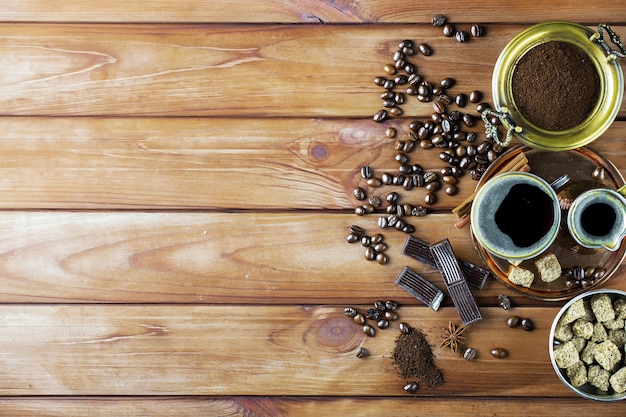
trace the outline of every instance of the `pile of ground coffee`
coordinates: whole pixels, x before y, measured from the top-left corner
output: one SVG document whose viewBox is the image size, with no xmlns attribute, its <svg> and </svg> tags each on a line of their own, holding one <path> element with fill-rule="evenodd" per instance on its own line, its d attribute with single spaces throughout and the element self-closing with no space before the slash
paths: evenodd
<svg viewBox="0 0 626 417">
<path fill-rule="evenodd" d="M 523 116 L 536 127 L 552 131 L 561 131 L 577 126 L 589 115 L 598 100 L 600 85 L 598 72 L 590 58 L 584 50 L 570 43 L 561 41 L 549 41 L 534 47 L 519 60 L 512 75 L 512 93 L 515 104 Z"/>
<path fill-rule="evenodd" d="M 392 355 L 393 360 L 399 374 L 403 379 L 408 380 L 416 379 L 422 381 L 428 387 L 436 387 L 441 385 L 445 382 L 443 372 L 435 365 L 432 350 L 424 334 L 420 331 L 414 328 L 410 328 L 407 333 L 401 333 L 397 339 Z"/>
</svg>

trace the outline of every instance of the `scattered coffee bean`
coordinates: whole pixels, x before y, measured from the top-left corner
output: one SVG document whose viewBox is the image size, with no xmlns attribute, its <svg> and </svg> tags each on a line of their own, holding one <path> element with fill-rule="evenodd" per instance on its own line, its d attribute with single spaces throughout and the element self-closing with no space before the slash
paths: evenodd
<svg viewBox="0 0 626 417">
<path fill-rule="evenodd" d="M 408 393 L 415 393 L 418 389 L 418 383 L 416 382 L 409 382 L 411 383 L 407 383 L 404 387 L 404 391 L 405 391 Z"/>
<path fill-rule="evenodd" d="M 371 326 L 367 324 L 362 327 L 362 329 L 363 333 L 368 336 L 370 337 L 374 337 L 376 333 L 375 329 Z"/>
<path fill-rule="evenodd" d="M 344 315 L 351 318 L 355 317 L 357 313 L 357 311 L 355 308 L 351 307 L 347 307 L 345 308 L 344 309 Z"/>
<path fill-rule="evenodd" d="M 356 313 L 353 317 L 354 322 L 359 325 L 361 325 L 365 324 L 366 320 L 365 316 L 364 315 L 360 313 Z"/>
<path fill-rule="evenodd" d="M 384 314 L 385 319 L 392 321 L 394 321 L 398 319 L 398 315 L 395 311 L 391 310 L 387 310 Z"/>
<path fill-rule="evenodd" d="M 410 333 L 411 329 L 411 328 L 407 323 L 403 322 L 399 323 L 399 329 L 401 333 L 406 334 Z"/>
<path fill-rule="evenodd" d="M 444 25 L 446 22 L 446 17 L 442 14 L 436 14 L 432 19 L 432 25 L 436 27 L 440 27 Z"/>
<path fill-rule="evenodd" d="M 480 91 L 476 90 L 475 90 L 471 92 L 469 96 L 469 101 L 472 103 L 479 103 L 482 99 L 482 94 Z"/>
<path fill-rule="evenodd" d="M 498 301 L 501 307 L 505 310 L 507 310 L 511 308 L 511 302 L 508 296 L 504 295 L 505 294 L 501 294 L 499 295 L 498 296 Z"/>
<path fill-rule="evenodd" d="M 366 194 L 363 188 L 359 187 L 357 187 L 353 190 L 353 194 L 356 199 L 360 201 L 365 200 L 366 198 Z"/>
<path fill-rule="evenodd" d="M 385 132 L 386 137 L 392 139 L 396 137 L 397 135 L 397 130 L 393 127 L 387 127 L 386 131 Z"/>
<path fill-rule="evenodd" d="M 456 32 L 455 37 L 457 41 L 461 43 L 465 42 L 469 40 L 469 33 L 463 30 L 460 30 Z"/>
<path fill-rule="evenodd" d="M 453 25 L 449 23 L 446 23 L 443 27 L 443 35 L 447 37 L 451 37 L 455 35 L 455 29 Z"/>
<path fill-rule="evenodd" d="M 601 166 L 597 166 L 593 171 L 592 174 L 592 178 L 596 180 L 600 181 L 604 180 L 606 176 L 606 172 L 605 168 Z"/>
<path fill-rule="evenodd" d="M 461 93 L 462 94 L 458 94 L 455 98 L 455 104 L 460 107 L 465 107 L 467 104 L 467 97 L 466 95 Z"/>
<path fill-rule="evenodd" d="M 490 351 L 491 355 L 497 358 L 501 358 L 499 359 L 505 358 L 508 356 L 508 352 L 506 349 L 502 348 L 495 348 Z"/>
<path fill-rule="evenodd" d="M 369 354 L 369 352 L 364 348 L 362 347 L 358 349 L 356 355 L 357 358 L 364 358 L 368 356 Z"/>
<path fill-rule="evenodd" d="M 467 348 L 464 353 L 463 356 L 465 360 L 470 361 L 476 358 L 477 354 L 476 350 L 473 348 Z"/>
<path fill-rule="evenodd" d="M 529 318 L 525 318 L 521 320 L 521 322 L 522 328 L 526 331 L 532 331 L 534 328 L 534 323 Z"/>
<path fill-rule="evenodd" d="M 419 43 L 418 49 L 421 54 L 425 56 L 429 56 L 432 54 L 432 50 L 430 46 L 428 44 L 422 43 L 420 45 Z"/>
<path fill-rule="evenodd" d="M 380 329 L 385 329 L 389 327 L 389 321 L 386 319 L 382 319 L 377 322 L 377 327 Z"/>
<path fill-rule="evenodd" d="M 471 26 L 470 32 L 472 36 L 477 38 L 483 36 L 485 31 L 484 32 L 484 28 L 481 25 L 475 24 Z"/>
<path fill-rule="evenodd" d="M 512 316 L 507 319 L 507 325 L 510 327 L 516 327 L 520 325 L 522 321 L 522 319 L 518 316 Z"/>
<path fill-rule="evenodd" d="M 380 111 L 376 113 L 373 117 L 373 120 L 376 122 L 381 123 L 387 119 L 388 118 L 388 114 L 386 110 L 380 110 Z"/>
<path fill-rule="evenodd" d="M 394 311 L 398 309 L 398 303 L 392 300 L 389 300 L 385 301 L 385 308 L 388 310 Z"/>
</svg>

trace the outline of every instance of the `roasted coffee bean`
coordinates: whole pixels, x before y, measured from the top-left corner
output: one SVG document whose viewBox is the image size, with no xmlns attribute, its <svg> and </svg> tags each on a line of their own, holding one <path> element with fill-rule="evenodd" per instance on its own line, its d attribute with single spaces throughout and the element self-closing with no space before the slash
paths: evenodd
<svg viewBox="0 0 626 417">
<path fill-rule="evenodd" d="M 385 109 L 379 111 L 373 116 L 373 120 L 378 123 L 382 123 L 384 121 L 388 118 L 388 114 L 386 110 L 383 110 Z"/>
<path fill-rule="evenodd" d="M 370 247 L 366 247 L 364 253 L 364 258 L 369 261 L 371 261 L 375 260 L 376 256 L 376 252 L 375 252 L 374 248 Z"/>
<path fill-rule="evenodd" d="M 362 187 L 357 187 L 353 190 L 353 194 L 356 199 L 360 201 L 365 199 L 367 197 L 365 192 Z"/>
<path fill-rule="evenodd" d="M 360 325 L 364 324 L 366 321 L 366 319 L 364 315 L 360 313 L 356 312 L 358 313 L 354 315 L 353 318 L 355 322 L 356 323 Z"/>
<path fill-rule="evenodd" d="M 443 79 L 440 82 L 440 86 L 445 89 L 447 89 L 452 88 L 455 84 L 456 83 L 455 79 L 448 77 Z"/>
<path fill-rule="evenodd" d="M 352 233 L 350 233 L 346 238 L 347 242 L 350 243 L 355 243 L 359 241 L 361 239 L 356 234 Z"/>
<path fill-rule="evenodd" d="M 413 216 L 420 217 L 427 215 L 428 211 L 425 207 L 421 206 L 417 206 L 411 211 L 411 215 Z"/>
<path fill-rule="evenodd" d="M 458 189 L 455 185 L 451 185 L 451 184 L 445 187 L 444 191 L 446 194 L 447 195 L 452 196 L 457 194 L 458 193 Z"/>
<path fill-rule="evenodd" d="M 362 237 L 363 236 L 365 232 L 363 228 L 357 225 L 351 225 L 350 228 L 351 233 L 352 233 L 360 237 Z"/>
<path fill-rule="evenodd" d="M 606 273 L 606 270 L 603 268 L 596 268 L 593 275 L 593 279 L 596 280 L 603 278 Z"/>
<path fill-rule="evenodd" d="M 449 121 L 457 121 L 462 118 L 462 114 L 461 112 L 457 110 L 454 110 L 449 113 L 448 118 Z"/>
<path fill-rule="evenodd" d="M 382 104 L 383 106 L 384 107 L 389 109 L 395 107 L 396 105 L 395 101 L 391 99 L 387 99 L 389 100 L 384 100 Z"/>
<path fill-rule="evenodd" d="M 386 211 L 389 214 L 395 214 L 397 211 L 397 204 L 393 203 L 391 203 L 387 206 Z"/>
<path fill-rule="evenodd" d="M 366 214 L 365 208 L 363 206 L 359 206 L 355 208 L 355 214 L 358 216 L 362 216 Z"/>
<path fill-rule="evenodd" d="M 398 176 L 394 176 L 393 183 L 393 185 L 402 186 L 405 180 L 405 176 L 403 175 L 396 175 Z"/>
<path fill-rule="evenodd" d="M 381 205 L 382 202 L 381 201 L 379 197 L 375 196 L 370 196 L 368 199 L 368 203 L 372 205 L 373 207 L 377 207 Z"/>
<path fill-rule="evenodd" d="M 379 228 L 384 229 L 388 227 L 388 219 L 385 217 L 382 216 L 378 218 L 377 223 L 379 227 Z"/>
<path fill-rule="evenodd" d="M 521 324 L 522 328 L 526 331 L 532 331 L 534 328 L 534 323 L 529 318 L 525 318 L 521 320 Z"/>
<path fill-rule="evenodd" d="M 594 285 L 595 281 L 596 280 L 584 278 L 580 282 L 581 286 L 584 288 L 588 288 Z"/>
<path fill-rule="evenodd" d="M 452 175 L 456 177 L 460 177 L 463 176 L 464 172 L 462 168 L 459 166 L 453 166 L 451 167 Z"/>
<path fill-rule="evenodd" d="M 597 166 L 593 171 L 592 174 L 592 178 L 596 180 L 600 181 L 604 180 L 606 176 L 606 172 L 605 168 L 601 166 Z"/>
<path fill-rule="evenodd" d="M 424 178 L 426 183 L 432 182 L 437 180 L 438 179 L 438 175 L 435 172 L 431 171 L 426 171 L 424 174 Z"/>
<path fill-rule="evenodd" d="M 387 217 L 389 227 L 395 227 L 395 226 L 399 220 L 399 218 L 397 215 L 393 215 L 393 214 Z"/>
<path fill-rule="evenodd" d="M 480 170 L 476 169 L 472 169 L 470 172 L 470 178 L 477 181 L 482 177 L 482 173 Z"/>
<path fill-rule="evenodd" d="M 362 246 L 366 247 L 371 246 L 371 237 L 366 235 L 361 237 L 361 242 Z"/>
<path fill-rule="evenodd" d="M 368 204 L 364 204 L 363 207 L 365 210 L 366 214 L 369 214 L 373 213 L 375 209 L 374 208 L 371 204 L 367 203 Z"/>
<path fill-rule="evenodd" d="M 522 320 L 519 316 L 512 316 L 508 318 L 506 322 L 509 327 L 517 327 L 521 324 Z"/>
<path fill-rule="evenodd" d="M 431 192 L 435 192 L 441 189 L 441 183 L 437 181 L 427 183 L 425 187 L 427 191 Z"/>
<path fill-rule="evenodd" d="M 381 101 L 382 100 L 388 100 L 393 99 L 394 95 L 395 94 L 391 91 L 386 91 L 380 94 Z"/>
<path fill-rule="evenodd" d="M 497 358 L 501 358 L 499 359 L 505 358 L 508 356 L 508 352 L 506 349 L 502 348 L 495 348 L 491 350 L 491 355 Z"/>
<path fill-rule="evenodd" d="M 580 281 L 573 279 L 567 279 L 565 282 L 565 284 L 568 289 L 572 289 L 577 288 L 582 285 L 581 284 Z"/>
<path fill-rule="evenodd" d="M 428 56 L 432 54 L 432 50 L 430 46 L 429 45 L 424 43 L 420 43 L 418 46 L 418 49 L 421 54 L 425 56 Z"/>
<path fill-rule="evenodd" d="M 394 82 L 398 85 L 404 85 L 408 83 L 408 76 L 403 74 L 400 74 L 394 78 Z M 404 102 L 404 98 L 402 98 L 402 103 L 400 101 L 398 98 L 398 95 L 403 95 L 400 93 L 396 93 L 395 97 L 398 104 L 401 104 Z"/>
<path fill-rule="evenodd" d="M 398 319 L 398 315 L 395 311 L 391 310 L 386 310 L 384 314 L 385 319 L 392 321 L 394 321 Z"/>
<path fill-rule="evenodd" d="M 382 319 L 377 322 L 377 327 L 380 329 L 385 329 L 389 327 L 389 321 L 385 319 Z"/>
<path fill-rule="evenodd" d="M 472 36 L 477 38 L 483 36 L 485 31 L 483 27 L 481 25 L 475 24 L 471 26 L 470 32 Z"/>
<path fill-rule="evenodd" d="M 396 192 L 391 192 L 387 194 L 386 199 L 389 203 L 395 203 L 399 201 L 400 197 L 400 195 Z"/>
<path fill-rule="evenodd" d="M 379 86 L 383 86 L 386 80 L 388 80 L 384 77 L 381 77 L 379 76 L 374 78 L 374 84 L 378 85 Z"/>
<path fill-rule="evenodd" d="M 406 61 L 402 58 L 394 62 L 394 66 L 397 70 L 402 71 L 406 64 Z"/>
<path fill-rule="evenodd" d="M 404 220 L 402 220 L 398 215 L 398 219 L 397 221 L 394 225 L 394 228 L 399 231 L 402 231 L 406 224 Z"/>
<path fill-rule="evenodd" d="M 444 104 L 447 105 L 451 104 L 453 101 L 452 97 L 451 97 L 447 94 L 440 94 L 438 100 Z"/>
<path fill-rule="evenodd" d="M 370 354 L 369 353 L 365 348 L 362 347 L 357 350 L 356 357 L 361 359 L 366 357 Z"/>
<path fill-rule="evenodd" d="M 410 177 L 406 177 L 404 182 L 402 185 L 404 189 L 408 191 L 413 189 L 415 186 L 412 178 Z"/>
<path fill-rule="evenodd" d="M 404 389 L 405 392 L 410 393 L 415 393 L 418 389 L 419 386 L 417 382 L 410 382 L 405 385 L 403 389 Z"/>
<path fill-rule="evenodd" d="M 413 151 L 415 149 L 417 141 L 413 140 L 409 140 L 403 143 L 405 144 L 401 150 L 405 153 L 409 153 Z"/>
<path fill-rule="evenodd" d="M 403 322 L 399 323 L 399 329 L 401 333 L 406 334 L 410 333 L 411 329 L 411 328 L 407 323 Z"/>
<path fill-rule="evenodd" d="M 374 308 L 375 308 L 381 311 L 386 311 L 386 307 L 384 301 L 380 300 L 378 300 L 373 303 Z"/>
<path fill-rule="evenodd" d="M 471 127 L 475 125 L 475 121 L 473 116 L 470 114 L 464 114 L 462 118 L 463 122 L 467 127 Z"/>
<path fill-rule="evenodd" d="M 446 37 L 451 37 L 455 35 L 455 29 L 453 25 L 449 23 L 446 23 L 443 27 L 443 35 Z"/>
<path fill-rule="evenodd" d="M 389 79 L 384 82 L 383 87 L 384 88 L 388 90 L 393 90 L 391 89 L 395 88 L 395 83 L 393 80 L 389 80 Z"/>
<path fill-rule="evenodd" d="M 464 353 L 463 356 L 465 360 L 470 361 L 476 358 L 477 354 L 475 349 L 473 348 L 467 348 Z"/>
<path fill-rule="evenodd" d="M 345 308 L 344 309 L 344 315 L 348 317 L 352 318 L 357 315 L 357 311 L 355 308 L 351 307 L 347 307 Z"/>
<path fill-rule="evenodd" d="M 469 101 L 472 103 L 479 103 L 482 98 L 482 94 L 480 91 L 476 90 L 475 90 L 471 92 L 469 96 Z"/>
<path fill-rule="evenodd" d="M 433 101 L 433 108 L 436 113 L 440 116 L 441 114 L 446 112 L 446 108 L 443 102 L 439 101 L 435 101 L 434 103 Z"/>
<path fill-rule="evenodd" d="M 389 110 L 389 114 L 390 114 L 395 117 L 401 116 L 403 113 L 402 109 L 398 107 L 394 107 Z"/>
<path fill-rule="evenodd" d="M 440 27 L 444 25 L 446 22 L 446 17 L 442 14 L 436 14 L 432 19 L 432 25 L 436 27 Z"/>
<path fill-rule="evenodd" d="M 481 113 L 486 109 L 492 108 L 491 107 L 488 103 L 482 102 L 477 105 L 476 110 L 480 113 Z"/>
<path fill-rule="evenodd" d="M 386 301 L 385 302 L 385 306 L 387 310 L 389 310 L 394 311 L 398 309 L 398 303 L 392 300 L 388 300 Z"/>
<path fill-rule="evenodd" d="M 365 315 L 367 319 L 374 320 L 378 320 L 383 314 L 384 313 L 375 308 L 368 308 Z"/>
<path fill-rule="evenodd" d="M 396 214 L 401 217 L 405 216 L 406 215 L 406 211 L 404 205 L 402 205 L 398 204 L 397 206 L 396 204 Z M 407 178 L 408 181 L 411 181 L 411 179 Z"/>
<path fill-rule="evenodd" d="M 386 74 L 391 75 L 395 75 L 397 72 L 397 70 L 394 65 L 388 64 L 386 65 L 385 65 L 383 69 Z"/>
<path fill-rule="evenodd" d="M 371 326 L 367 324 L 362 327 L 362 329 L 363 333 L 368 336 L 370 337 L 374 337 L 376 333 L 375 329 Z"/>
<path fill-rule="evenodd" d="M 381 253 L 386 251 L 388 247 L 387 246 L 385 243 L 381 242 L 375 244 L 374 249 L 377 253 Z"/>
<path fill-rule="evenodd" d="M 406 47 L 410 48 L 414 47 L 414 43 L 413 41 L 409 39 L 407 39 L 400 41 L 397 48 L 401 50 Z"/>
<path fill-rule="evenodd" d="M 400 163 L 401 164 L 406 164 L 409 160 L 409 158 L 406 154 L 402 153 L 397 153 L 395 157 L 396 162 Z"/>
<path fill-rule="evenodd" d="M 471 132 L 469 133 L 468 134 L 466 140 L 469 143 L 473 143 L 475 142 L 477 138 L 477 134 L 475 132 Z"/>
<path fill-rule="evenodd" d="M 384 185 L 391 185 L 393 182 L 393 175 L 389 173 L 386 172 L 381 175 L 381 180 Z"/>
<path fill-rule="evenodd" d="M 445 175 L 442 177 L 442 181 L 446 184 L 451 184 L 453 185 L 458 183 L 458 179 L 455 177 L 451 175 Z"/>
<path fill-rule="evenodd" d="M 456 40 L 461 43 L 465 42 L 469 40 L 469 33 L 463 30 L 459 30 L 461 31 L 457 31 L 455 35 Z"/>
<path fill-rule="evenodd" d="M 501 294 L 497 296 L 500 306 L 505 310 L 507 310 L 511 308 L 511 302 L 508 296 L 504 295 L 505 294 Z"/>
<path fill-rule="evenodd" d="M 434 193 L 430 192 L 429 192 L 425 194 L 424 199 L 424 203 L 428 205 L 431 205 L 435 203 L 436 201 L 436 196 Z"/>
<path fill-rule="evenodd" d="M 410 234 L 414 233 L 416 229 L 415 228 L 413 225 L 409 224 L 405 224 L 401 231 L 404 233 L 409 234 Z"/>
<path fill-rule="evenodd" d="M 371 245 L 375 245 L 380 243 L 384 240 L 384 236 L 382 234 L 378 233 L 371 236 Z"/>
<path fill-rule="evenodd" d="M 455 104 L 460 107 L 465 107 L 467 104 L 467 95 L 462 93 L 459 93 L 455 98 Z"/>
<path fill-rule="evenodd" d="M 371 187 L 376 188 L 381 186 L 382 184 L 382 180 L 379 178 L 373 177 L 368 179 L 367 179 L 366 183 Z"/>
<path fill-rule="evenodd" d="M 416 86 L 420 84 L 422 80 L 421 76 L 418 74 L 412 74 L 408 76 L 408 84 L 410 84 L 412 86 Z"/>
<path fill-rule="evenodd" d="M 407 63 L 403 68 L 406 73 L 407 74 L 411 74 L 415 73 L 415 67 L 413 64 Z M 414 51 L 411 50 L 409 51 L 404 53 L 408 53 L 406 54 L 412 55 L 414 54 Z M 412 52 L 410 54 L 408 52 Z"/>
</svg>

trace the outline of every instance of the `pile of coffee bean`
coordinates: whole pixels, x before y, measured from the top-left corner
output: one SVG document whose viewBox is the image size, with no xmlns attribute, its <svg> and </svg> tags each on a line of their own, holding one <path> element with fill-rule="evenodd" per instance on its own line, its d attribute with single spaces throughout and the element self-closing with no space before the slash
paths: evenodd
<svg viewBox="0 0 626 417">
<path fill-rule="evenodd" d="M 355 215 L 362 216 L 385 211 L 387 215 L 378 217 L 378 226 L 382 229 L 392 228 L 409 234 L 415 232 L 416 227 L 406 221 L 408 216 L 422 217 L 430 212 L 425 206 L 432 206 L 439 201 L 438 194 L 442 192 L 450 196 L 457 194 L 460 181 L 467 171 L 470 178 L 477 181 L 503 150 L 486 135 L 483 141 L 479 141 L 477 133 L 470 129 L 483 120 L 480 116 L 484 110 L 492 106 L 482 101 L 483 95 L 480 91 L 452 93 L 457 83 L 453 77 L 442 77 L 439 82 L 434 83 L 423 78 L 417 71 L 417 65 L 410 61 L 416 56 L 430 57 L 434 52 L 430 45 L 406 39 L 400 42 L 392 56 L 393 62 L 383 65 L 384 75 L 376 76 L 373 82 L 384 90 L 380 95 L 383 108 L 373 116 L 373 121 L 383 124 L 390 118 L 403 116 L 403 108 L 413 96 L 420 103 L 432 103 L 433 111 L 429 120 L 407 120 L 407 138 L 398 138 L 398 128 L 391 126 L 385 128 L 385 136 L 393 142 L 397 172 L 385 170 L 378 173 L 369 165 L 361 166 L 360 172 L 364 185 L 355 187 L 352 194 L 361 204 L 355 207 Z M 425 150 L 431 149 L 439 151 L 438 159 L 446 164 L 444 168 L 427 170 L 418 164 L 411 162 L 411 155 L 420 149 Z M 399 192 L 375 195 L 381 188 L 388 186 L 400 187 L 406 192 L 419 188 L 423 189 L 423 204 L 414 205 L 401 200 Z M 476 37 L 484 35 L 484 28 L 475 24 L 470 31 Z M 435 26 L 445 26 L 445 16 L 439 15 L 432 19 Z M 464 109 L 471 103 L 475 104 L 477 114 Z M 496 117 L 490 120 L 496 127 L 501 123 Z M 386 200 L 387 206 L 381 207 Z"/>
<path fill-rule="evenodd" d="M 362 326 L 362 331 L 368 336 L 373 338 L 376 334 L 376 328 L 382 330 L 390 327 L 390 322 L 396 321 L 399 317 L 397 311 L 399 306 L 396 302 L 391 300 L 383 301 L 378 301 L 374 302 L 373 307 L 369 308 L 364 312 L 360 311 L 354 307 L 344 307 L 344 315 L 353 319 L 357 325 Z M 356 358 L 364 358 L 370 354 L 365 347 L 360 347 L 356 354 Z"/>
<path fill-rule="evenodd" d="M 604 277 L 606 273 L 606 269 L 599 267 L 592 267 L 594 266 L 587 267 L 576 266 L 569 268 L 564 268 L 562 271 L 562 275 L 566 280 L 566 286 L 568 289 L 572 289 L 580 287 L 584 288 L 588 288 L 594 285 L 596 281 Z"/>
<path fill-rule="evenodd" d="M 369 261 L 375 261 L 382 265 L 388 263 L 389 261 L 388 257 L 385 252 L 387 250 L 387 246 L 384 240 L 384 236 L 379 233 L 370 236 L 366 234 L 364 229 L 356 225 L 352 225 L 350 228 L 350 232 L 345 239 L 350 243 L 361 242 L 362 246 L 365 247 L 364 254 L 364 258 Z"/>
</svg>

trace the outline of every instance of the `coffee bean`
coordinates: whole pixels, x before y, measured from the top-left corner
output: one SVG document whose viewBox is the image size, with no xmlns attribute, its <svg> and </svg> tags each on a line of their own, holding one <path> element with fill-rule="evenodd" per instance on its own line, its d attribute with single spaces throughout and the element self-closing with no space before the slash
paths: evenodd
<svg viewBox="0 0 626 417">
<path fill-rule="evenodd" d="M 427 191 L 431 192 L 435 192 L 441 189 L 441 183 L 437 181 L 433 182 L 427 183 L 425 187 Z"/>
<path fill-rule="evenodd" d="M 397 153 L 395 157 L 396 162 L 400 163 L 401 164 L 406 164 L 409 160 L 409 158 L 406 154 L 402 153 Z"/>
<path fill-rule="evenodd" d="M 442 79 L 440 82 L 440 86 L 445 89 L 447 89 L 452 88 L 455 84 L 456 83 L 455 79 L 447 77 L 447 78 Z"/>
<path fill-rule="evenodd" d="M 534 328 L 534 324 L 530 319 L 526 318 L 525 318 L 521 320 L 521 322 L 522 328 L 526 331 L 532 331 Z"/>
<path fill-rule="evenodd" d="M 378 76 L 374 78 L 374 84 L 379 86 L 383 86 L 386 80 L 386 78 L 384 77 Z"/>
<path fill-rule="evenodd" d="M 458 189 L 455 185 L 451 185 L 451 184 L 445 187 L 444 191 L 446 194 L 447 195 L 452 196 L 457 194 L 458 190 Z"/>
<path fill-rule="evenodd" d="M 355 208 L 355 214 L 358 216 L 362 216 L 366 214 L 365 208 L 362 206 L 360 206 Z"/>
<path fill-rule="evenodd" d="M 436 14 L 432 19 L 432 25 L 436 27 L 440 27 L 444 25 L 446 21 L 446 17 L 442 14 Z"/>
<path fill-rule="evenodd" d="M 368 356 L 369 354 L 369 352 L 364 348 L 362 347 L 358 349 L 356 355 L 357 358 L 364 358 Z"/>
<path fill-rule="evenodd" d="M 380 228 L 383 229 L 388 227 L 388 219 L 385 217 L 381 216 L 380 218 L 379 216 L 377 223 Z"/>
<path fill-rule="evenodd" d="M 350 243 L 354 243 L 360 240 L 359 236 L 353 233 L 350 233 L 346 238 L 347 242 Z"/>
<path fill-rule="evenodd" d="M 467 104 L 467 97 L 465 94 L 461 93 L 462 94 L 458 94 L 455 98 L 455 104 L 460 107 L 465 107 Z"/>
<path fill-rule="evenodd" d="M 506 310 L 510 309 L 512 305 L 510 300 L 509 297 L 503 294 L 499 294 L 501 295 L 498 295 L 498 301 L 501 307 L 505 310 Z"/>
<path fill-rule="evenodd" d="M 375 196 L 370 196 L 368 199 L 369 205 L 370 203 L 373 207 L 377 207 L 381 205 L 381 201 L 379 197 Z"/>
<path fill-rule="evenodd" d="M 380 329 L 385 329 L 389 327 L 389 321 L 385 319 L 382 319 L 377 322 L 377 327 Z"/>
<path fill-rule="evenodd" d="M 387 246 L 385 243 L 381 242 L 375 244 L 374 249 L 377 253 L 381 253 L 386 251 L 387 250 Z"/>
<path fill-rule="evenodd" d="M 361 237 L 361 242 L 362 246 L 367 247 L 371 245 L 371 237 L 366 235 Z"/>
<path fill-rule="evenodd" d="M 512 316 L 507 319 L 507 325 L 510 327 L 516 327 L 520 325 L 522 321 L 522 319 L 518 316 Z"/>
<path fill-rule="evenodd" d="M 446 108 L 443 102 L 441 101 L 437 101 L 433 102 L 433 108 L 436 113 L 440 115 L 441 114 L 446 112 Z"/>
<path fill-rule="evenodd" d="M 420 84 L 422 80 L 421 76 L 417 74 L 411 74 L 408 78 L 408 83 L 412 86 L 416 86 Z"/>
<path fill-rule="evenodd" d="M 421 54 L 425 56 L 429 56 L 432 54 L 432 50 L 430 46 L 428 44 L 422 43 L 420 45 L 419 43 L 418 49 Z"/>
<path fill-rule="evenodd" d="M 392 80 L 386 80 L 383 85 L 383 89 L 384 88 L 388 90 L 392 90 L 395 86 L 395 82 Z"/>
<path fill-rule="evenodd" d="M 344 315 L 348 317 L 352 318 L 357 315 L 357 311 L 355 308 L 351 307 L 347 307 L 345 308 L 344 309 Z"/>
<path fill-rule="evenodd" d="M 465 42 L 469 40 L 469 33 L 463 30 L 459 30 L 461 31 L 457 31 L 455 35 L 457 41 L 461 43 Z"/>
<path fill-rule="evenodd" d="M 475 24 L 471 26 L 470 32 L 472 35 L 473 36 L 477 38 L 483 36 L 485 31 L 483 27 L 481 25 Z"/>
<path fill-rule="evenodd" d="M 367 179 L 367 181 L 366 181 L 369 186 L 375 188 L 380 187 L 382 184 L 382 180 L 379 178 L 372 177 L 372 178 Z"/>
<path fill-rule="evenodd" d="M 370 337 L 374 337 L 376 333 L 375 329 L 371 326 L 366 324 L 362 328 L 363 333 Z"/>
<path fill-rule="evenodd" d="M 374 261 L 376 258 L 376 253 L 373 247 L 366 247 L 364 253 L 364 258 L 369 261 Z"/>
<path fill-rule="evenodd" d="M 475 123 L 474 118 L 471 114 L 464 114 L 462 118 L 462 119 L 464 123 L 467 127 L 470 127 L 474 126 Z"/>
<path fill-rule="evenodd" d="M 395 117 L 401 116 L 403 113 L 402 109 L 398 107 L 394 107 L 389 110 L 389 114 L 390 114 Z"/>
<path fill-rule="evenodd" d="M 366 196 L 366 194 L 362 187 L 357 187 L 353 190 L 353 194 L 356 199 L 360 201 L 363 200 L 365 200 Z"/>
<path fill-rule="evenodd" d="M 487 109 L 491 108 L 490 104 L 485 102 L 482 102 L 477 105 L 476 110 L 480 113 L 481 113 L 486 109 Z"/>
<path fill-rule="evenodd" d="M 364 324 L 366 320 L 364 315 L 360 313 L 358 313 L 353 316 L 353 320 L 356 321 L 354 322 L 360 325 Z"/>
<path fill-rule="evenodd" d="M 477 354 L 475 349 L 471 348 L 467 348 L 464 353 L 463 356 L 465 360 L 470 361 L 476 358 Z"/>
<path fill-rule="evenodd" d="M 428 205 L 431 205 L 435 203 L 436 201 L 436 197 L 434 193 L 430 192 L 429 192 L 425 194 L 424 199 L 424 203 Z"/>
<path fill-rule="evenodd" d="M 394 65 L 388 64 L 386 65 L 385 65 L 383 69 L 386 74 L 391 75 L 395 75 L 397 72 L 397 70 Z"/>
<path fill-rule="evenodd" d="M 476 90 L 475 90 L 471 92 L 469 96 L 469 101 L 472 103 L 479 103 L 482 98 L 482 94 L 480 91 Z"/>
<path fill-rule="evenodd" d="M 404 39 L 406 40 L 402 40 L 398 45 L 398 49 L 402 50 L 402 49 L 406 47 L 411 48 L 414 46 L 414 42 L 413 41 L 409 39 Z"/>
<path fill-rule="evenodd" d="M 385 110 L 380 110 L 380 111 L 376 113 L 373 117 L 373 120 L 378 123 L 381 123 L 387 119 L 388 115 L 387 111 Z"/>
<path fill-rule="evenodd" d="M 405 392 L 410 393 L 415 393 L 418 389 L 418 383 L 416 382 L 410 382 L 405 385 L 403 389 L 404 389 Z"/>
<path fill-rule="evenodd" d="M 506 349 L 502 348 L 495 348 L 491 350 L 491 355 L 497 358 L 501 358 L 499 359 L 505 358 L 508 356 L 508 352 Z"/>
<path fill-rule="evenodd" d="M 455 29 L 453 25 L 449 23 L 446 23 L 443 27 L 443 35 L 446 37 L 451 37 L 455 35 Z"/>
</svg>

